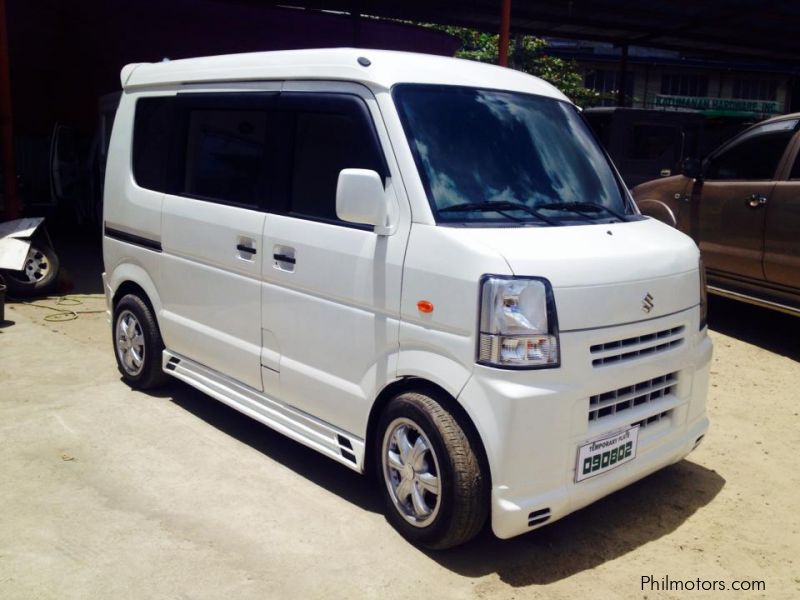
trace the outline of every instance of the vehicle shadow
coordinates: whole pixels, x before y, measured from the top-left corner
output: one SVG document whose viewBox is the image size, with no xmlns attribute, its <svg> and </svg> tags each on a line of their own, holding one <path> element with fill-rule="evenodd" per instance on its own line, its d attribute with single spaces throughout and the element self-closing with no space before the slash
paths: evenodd
<svg viewBox="0 0 800 600">
<path fill-rule="evenodd" d="M 151 395 L 167 399 L 226 434 L 249 446 L 308 480 L 365 510 L 377 513 L 383 513 L 382 500 L 373 481 L 267 427 L 245 415 L 179 381 L 175 380 L 157 390 L 147 391 Z"/>
<path fill-rule="evenodd" d="M 715 331 L 787 357 L 800 362 L 800 318 L 726 298 L 710 295 L 708 315 L 709 327 Z"/>
<path fill-rule="evenodd" d="M 494 537 L 488 525 L 477 538 L 463 546 L 445 552 L 426 552 L 427 556 L 449 570 L 466 577 L 475 578 L 495 573 L 507 584 L 516 587 L 548 584 L 612 560 L 674 531 L 698 510 L 712 501 L 725 484 L 725 479 L 715 472 L 690 461 L 685 460 L 659 472 L 543 529 L 509 540 L 500 540 Z M 169 400 L 211 425 L 293 471 L 299 475 L 360 508 L 377 513 L 383 512 L 382 500 L 374 482 L 287 438 L 179 381 L 175 381 L 150 394 Z"/>
<path fill-rule="evenodd" d="M 513 587 L 550 584 L 620 557 L 679 528 L 693 514 L 712 501 L 725 485 L 725 480 L 717 473 L 690 461 L 684 460 L 652 475 L 542 529 L 508 540 L 498 540 L 488 530 L 466 545 L 447 552 L 428 554 L 431 558 L 450 570 L 468 577 L 481 577 L 495 572 L 504 583 Z"/>
</svg>

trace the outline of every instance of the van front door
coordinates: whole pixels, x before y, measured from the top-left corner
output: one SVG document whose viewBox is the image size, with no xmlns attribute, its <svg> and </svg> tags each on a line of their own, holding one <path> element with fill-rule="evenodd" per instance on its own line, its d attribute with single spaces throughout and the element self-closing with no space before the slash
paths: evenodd
<svg viewBox="0 0 800 600">
<path fill-rule="evenodd" d="M 356 226 L 339 220 L 334 207 L 338 174 L 344 168 L 365 168 L 380 172 L 391 194 L 392 181 L 381 150 L 380 135 L 369 112 L 374 99 L 345 94 L 283 92 L 280 99 L 278 118 L 282 141 L 275 157 L 284 176 L 272 195 L 274 208 L 267 216 L 264 236 L 262 337 L 264 341 L 264 364 L 272 371 L 279 371 L 280 400 L 352 433 L 362 430 L 371 404 L 379 388 L 395 371 L 398 346 L 402 264 L 411 220 L 406 209 L 396 234 L 378 237 L 369 227 Z"/>
</svg>

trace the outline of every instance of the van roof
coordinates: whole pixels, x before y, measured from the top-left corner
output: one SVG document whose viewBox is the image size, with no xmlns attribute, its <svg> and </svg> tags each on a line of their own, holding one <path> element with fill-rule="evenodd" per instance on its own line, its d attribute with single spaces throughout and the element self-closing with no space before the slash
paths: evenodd
<svg viewBox="0 0 800 600">
<path fill-rule="evenodd" d="M 175 60 L 156 63 L 137 63 L 126 65 L 121 72 L 122 87 L 127 90 L 143 87 L 208 82 L 300 79 L 307 80 L 336 80 L 360 82 L 374 89 L 389 89 L 397 83 L 417 83 L 465 86 L 509 90 L 546 96 L 565 101 L 565 96 L 553 86 L 538 78 L 510 69 L 478 62 L 426 54 L 380 50 L 351 48 L 336 48 L 248 53 Z M 362 66 L 358 60 L 362 56 L 370 61 L 369 66 Z"/>
</svg>

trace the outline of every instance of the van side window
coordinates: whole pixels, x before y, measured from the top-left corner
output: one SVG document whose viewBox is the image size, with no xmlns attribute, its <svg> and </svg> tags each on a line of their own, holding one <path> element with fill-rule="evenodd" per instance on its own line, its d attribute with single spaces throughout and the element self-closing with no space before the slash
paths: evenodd
<svg viewBox="0 0 800 600">
<path fill-rule="evenodd" d="M 252 206 L 258 206 L 265 168 L 266 136 L 268 114 L 264 111 L 238 110 L 190 110 L 188 116 L 188 128 L 186 144 L 186 159 L 182 190 L 183 195 L 220 202 Z"/>
<path fill-rule="evenodd" d="M 161 192 L 165 191 L 165 178 L 168 162 L 172 128 L 175 106 L 174 97 L 144 97 L 137 100 L 135 110 L 132 151 L 132 163 L 134 179 L 139 186 L 152 190 Z"/>
<path fill-rule="evenodd" d="M 375 170 L 383 176 L 387 175 L 385 165 L 375 130 L 363 101 L 355 96 L 335 95 L 321 95 L 306 102 L 298 101 L 297 112 L 293 111 L 293 150 L 286 212 L 295 216 L 328 221 L 337 221 L 335 202 L 337 182 L 340 171 L 347 168 L 359 168 Z"/>
</svg>

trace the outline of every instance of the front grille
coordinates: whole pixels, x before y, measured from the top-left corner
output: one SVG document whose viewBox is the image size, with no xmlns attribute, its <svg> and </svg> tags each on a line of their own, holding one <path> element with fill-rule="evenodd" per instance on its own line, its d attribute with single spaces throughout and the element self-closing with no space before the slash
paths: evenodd
<svg viewBox="0 0 800 600">
<path fill-rule="evenodd" d="M 589 422 L 608 417 L 635 407 L 650 403 L 673 392 L 678 376 L 677 371 L 669 374 L 590 397 L 588 418 Z"/>
<path fill-rule="evenodd" d="M 615 353 L 593 359 L 592 364 L 596 367 L 637 358 L 666 351 L 681 345 L 684 340 L 682 335 L 686 327 L 683 325 L 640 336 L 632 337 L 591 346 L 590 351 L 593 355 L 616 350 L 620 351 Z"/>
<path fill-rule="evenodd" d="M 634 426 L 638 425 L 642 429 L 659 422 L 663 419 L 667 418 L 671 415 L 672 411 L 671 409 L 655 415 L 654 415 L 646 419 L 641 420 L 633 424 Z"/>
</svg>

